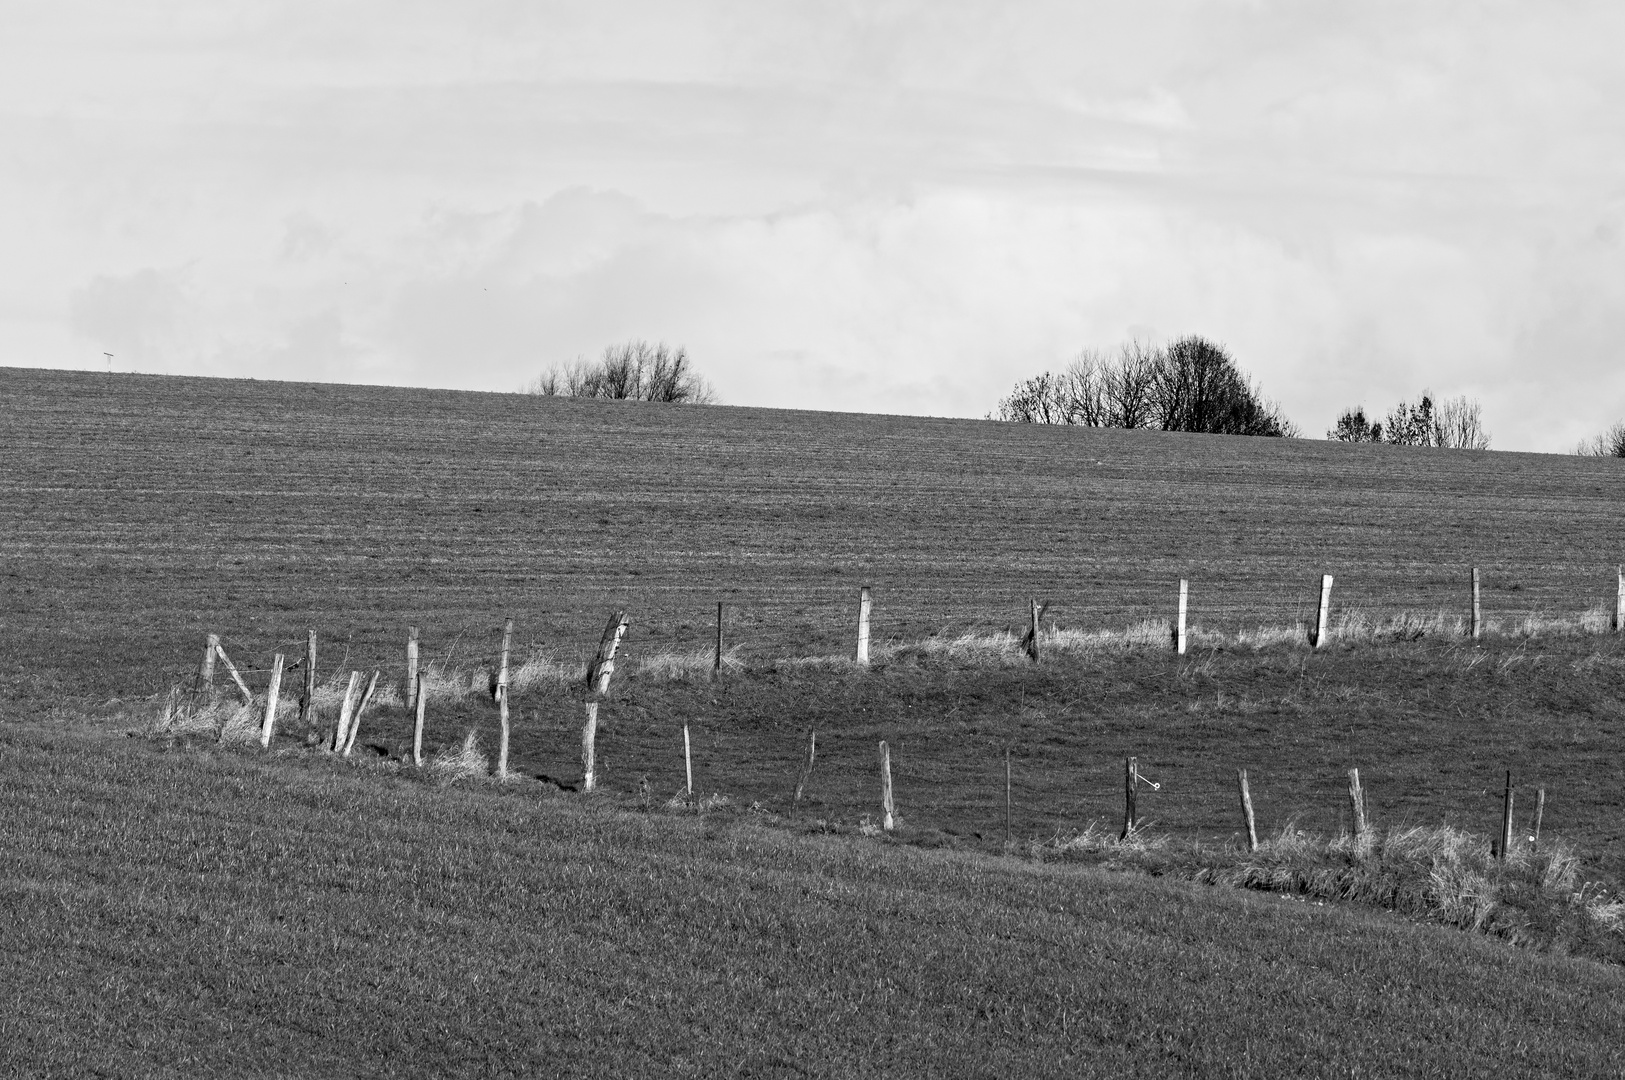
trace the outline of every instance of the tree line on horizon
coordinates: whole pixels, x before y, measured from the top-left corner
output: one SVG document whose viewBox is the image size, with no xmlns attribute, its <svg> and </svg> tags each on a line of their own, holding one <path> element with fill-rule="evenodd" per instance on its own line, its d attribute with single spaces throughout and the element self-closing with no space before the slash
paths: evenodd
<svg viewBox="0 0 1625 1080">
<path fill-rule="evenodd" d="M 668 403 L 715 404 L 718 398 L 709 382 L 696 373 L 684 346 L 671 347 L 662 342 L 653 346 L 643 339 L 607 346 L 602 356 L 593 362 L 578 357 L 573 363 L 550 366 L 522 390 L 535 395 L 615 400 L 636 400 Z"/>
</svg>

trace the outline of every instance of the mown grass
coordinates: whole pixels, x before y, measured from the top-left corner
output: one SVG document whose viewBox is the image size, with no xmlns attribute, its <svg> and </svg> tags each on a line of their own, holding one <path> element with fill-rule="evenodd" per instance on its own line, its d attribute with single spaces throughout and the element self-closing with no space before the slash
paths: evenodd
<svg viewBox="0 0 1625 1080">
<path fill-rule="evenodd" d="M 0 966 L 0 1070 L 19 1075 L 437 1075 L 1612 1076 L 1624 1068 L 1625 976 L 1616 968 L 1549 956 L 1390 916 L 987 854 L 917 850 L 879 839 L 806 835 L 758 826 L 751 816 L 630 811 L 534 783 L 441 787 L 408 769 L 119 738 L 82 721 L 0 728 L 0 902 L 7 930 Z"/>
</svg>

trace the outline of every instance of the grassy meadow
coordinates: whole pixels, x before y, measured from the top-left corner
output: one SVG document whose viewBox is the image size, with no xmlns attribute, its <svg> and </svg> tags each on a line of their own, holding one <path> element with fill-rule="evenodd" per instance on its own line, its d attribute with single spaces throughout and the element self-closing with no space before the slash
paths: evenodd
<svg viewBox="0 0 1625 1080">
<path fill-rule="evenodd" d="M 449 392 L 0 369 L 0 900 L 16 935 L 0 970 L 0 1073 L 459 1075 L 729 1073 L 753 1075 L 1617 1075 L 1625 906 L 1625 639 L 1608 631 L 1625 475 L 1619 461 L 745 409 L 654 406 Z M 273 652 L 301 658 L 307 628 L 320 636 L 318 718 L 330 725 L 350 669 L 384 673 L 351 759 L 332 758 L 295 719 L 301 671 L 288 675 L 272 750 L 260 751 L 221 674 L 219 708 L 181 694 L 212 631 L 261 694 Z M 633 622 L 599 718 L 599 793 L 580 795 L 581 673 L 611 610 Z M 1520 838 L 1544 787 L 1541 867 L 1525 849 L 1504 876 L 1481 855 L 1499 824 L 1505 770 L 1514 770 Z M 503 618 L 517 625 L 510 783 L 489 780 L 498 726 L 489 691 Z M 401 693 L 406 625 L 419 625 L 430 684 L 424 770 L 408 766 L 412 720 Z M 1126 755 L 1159 787 L 1139 795 L 1143 844 L 1116 845 Z M 1347 769 L 1359 767 L 1380 848 L 1350 855 Z M 1337 575 L 1333 643 L 1311 652 L 1303 638 L 1321 572 Z M 1235 769 L 1247 768 L 1266 853 L 1242 861 Z M 878 835 L 877 742 L 890 743 L 901 828 Z M 1192 647 L 1182 658 L 1165 645 L 1177 579 L 1192 579 Z M 874 664 L 850 662 L 858 584 L 874 586 Z M 1486 638 L 1462 635 L 1468 566 L 1483 567 Z M 1050 601 L 1036 666 L 1016 640 L 1032 596 Z M 727 604 L 728 670 L 710 677 L 716 602 Z M 683 800 L 682 726 L 692 735 L 695 800 Z M 800 803 L 792 798 L 815 729 L 819 756 Z M 454 758 L 472 735 L 474 775 L 453 782 Z M 1440 917 L 1445 891 L 1485 916 Z M 1009 844 L 1005 843 L 1005 754 L 1013 773 Z M 1614 920 L 1576 931 L 1584 909 Z"/>
</svg>

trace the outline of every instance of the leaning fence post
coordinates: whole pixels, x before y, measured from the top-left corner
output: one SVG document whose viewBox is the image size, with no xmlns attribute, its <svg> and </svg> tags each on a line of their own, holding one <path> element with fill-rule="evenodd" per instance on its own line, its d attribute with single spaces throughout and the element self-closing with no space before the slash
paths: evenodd
<svg viewBox="0 0 1625 1080">
<path fill-rule="evenodd" d="M 888 743 L 882 739 L 879 744 L 881 783 L 882 828 L 890 832 L 894 827 L 894 810 L 890 753 Z"/>
<path fill-rule="evenodd" d="M 409 625 L 406 649 L 407 668 L 406 683 L 406 703 L 409 708 L 415 706 L 418 683 L 419 647 L 419 627 Z"/>
<path fill-rule="evenodd" d="M 284 664 L 284 654 L 278 652 L 274 657 L 270 680 L 266 695 L 265 711 L 260 736 L 261 748 L 268 748 L 272 737 Z"/>
<path fill-rule="evenodd" d="M 343 751 L 343 757 L 349 757 L 357 740 L 362 714 L 374 695 L 381 673 L 375 670 L 356 708 L 351 720 Z"/>
<path fill-rule="evenodd" d="M 685 790 L 687 797 L 692 798 L 693 794 L 691 751 L 689 728 L 686 723 L 683 727 L 683 737 L 686 783 Z"/>
<path fill-rule="evenodd" d="M 1354 838 L 1357 849 L 1363 849 L 1368 839 L 1368 824 L 1364 799 L 1364 791 L 1360 781 L 1358 768 L 1350 768 L 1349 773 L 1349 794 L 1351 805 Z"/>
<path fill-rule="evenodd" d="M 314 698 L 316 687 L 317 644 L 315 631 L 310 629 L 307 633 L 307 648 L 305 660 L 304 685 L 299 708 L 299 722 L 302 728 L 315 726 L 314 707 Z"/>
<path fill-rule="evenodd" d="M 1253 804 L 1251 798 L 1247 770 L 1243 768 L 1237 770 L 1239 795 L 1247 836 L 1248 852 L 1257 851 L 1258 843 Z"/>
<path fill-rule="evenodd" d="M 1128 839 L 1134 831 L 1136 823 L 1136 791 L 1138 784 L 1137 757 L 1128 757 L 1125 763 L 1125 813 L 1124 826 L 1120 839 Z"/>
<path fill-rule="evenodd" d="M 1328 628 L 1330 600 L 1334 577 L 1328 573 L 1322 576 L 1315 627 L 1310 647 L 1317 649 L 1324 646 L 1328 637 Z"/>
<path fill-rule="evenodd" d="M 1514 792 L 1512 780 L 1512 773 L 1509 769 L 1506 774 L 1506 783 L 1504 797 L 1502 826 L 1500 832 L 1501 837 L 1498 858 L 1503 861 L 1507 859 L 1511 844 L 1513 821 Z"/>
<path fill-rule="evenodd" d="M 213 691 L 214 662 L 216 653 L 219 648 L 219 635 L 210 632 L 207 636 L 205 650 L 199 672 L 199 689 L 212 695 Z"/>
<path fill-rule="evenodd" d="M 1542 787 L 1537 790 L 1537 801 L 1533 832 L 1531 839 L 1531 845 L 1538 848 L 1546 796 L 1546 789 Z"/>
<path fill-rule="evenodd" d="M 348 730 L 357 697 L 360 678 L 360 671 L 352 671 L 347 688 L 335 726 L 331 748 L 335 752 L 343 751 L 348 734 Z"/>
<path fill-rule="evenodd" d="M 615 667 L 615 659 L 619 646 L 627 631 L 628 617 L 624 611 L 618 611 L 611 616 L 604 631 L 596 654 L 588 670 L 586 682 L 589 690 L 601 694 L 606 693 Z"/>
<path fill-rule="evenodd" d="M 215 653 L 235 683 L 246 705 L 253 705 L 253 696 L 242 676 L 218 642 L 215 646 Z"/>
<path fill-rule="evenodd" d="M 597 724 L 598 702 L 587 702 L 585 706 L 586 716 L 582 736 L 582 763 L 583 773 L 582 792 L 592 792 L 595 787 L 595 740 Z"/>
<path fill-rule="evenodd" d="M 1476 565 L 1471 571 L 1471 597 L 1470 638 L 1475 641 L 1479 640 L 1481 636 L 1481 617 L 1480 594 L 1481 581 L 1480 570 Z"/>
<path fill-rule="evenodd" d="M 413 745 L 413 761 L 416 766 L 422 766 L 422 747 L 426 708 L 425 679 L 423 672 L 419 672 L 416 677 L 414 688 L 415 714 Z"/>
<path fill-rule="evenodd" d="M 816 761 L 816 730 L 809 730 L 809 751 L 806 765 L 797 784 L 794 795 L 793 802 L 798 803 L 802 800 L 805 788 L 809 780 Z"/>
<path fill-rule="evenodd" d="M 860 590 L 858 632 L 856 651 L 856 662 L 866 666 L 870 660 L 870 630 L 871 592 L 869 586 L 862 586 Z"/>
<path fill-rule="evenodd" d="M 512 618 L 508 618 L 505 622 L 502 641 L 500 662 L 494 696 L 499 699 L 506 696 L 509 683 L 509 664 L 514 622 Z"/>
<path fill-rule="evenodd" d="M 1177 616 L 1174 633 L 1174 642 L 1177 655 L 1185 655 L 1187 648 L 1187 630 L 1188 582 L 1185 578 L 1179 581 Z"/>
</svg>

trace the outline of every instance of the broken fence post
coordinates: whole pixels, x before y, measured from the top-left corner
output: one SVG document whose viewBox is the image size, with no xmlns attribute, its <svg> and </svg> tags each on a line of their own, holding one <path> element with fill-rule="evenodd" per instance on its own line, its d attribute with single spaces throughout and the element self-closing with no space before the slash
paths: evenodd
<svg viewBox="0 0 1625 1080">
<path fill-rule="evenodd" d="M 265 711 L 260 736 L 261 748 L 268 748 L 272 737 L 285 659 L 281 652 L 274 655 L 272 671 L 266 696 Z"/>
<path fill-rule="evenodd" d="M 405 692 L 407 708 L 415 707 L 418 685 L 419 647 L 419 627 L 409 625 L 406 649 L 407 669 Z"/>
<path fill-rule="evenodd" d="M 628 627 L 628 617 L 624 611 L 616 611 L 606 625 L 596 654 L 588 670 L 586 682 L 589 691 L 601 694 L 606 693 L 615 667 L 615 658 Z"/>
<path fill-rule="evenodd" d="M 206 692 L 212 695 L 214 689 L 213 683 L 215 655 L 219 648 L 219 638 L 217 634 L 209 633 L 206 638 L 205 650 L 200 667 L 198 678 L 198 687 L 200 691 Z"/>
<path fill-rule="evenodd" d="M 1311 640 L 1311 647 L 1316 649 L 1323 648 L 1328 638 L 1328 631 L 1330 600 L 1333 583 L 1333 575 L 1325 574 L 1322 578 L 1315 626 Z"/>
<path fill-rule="evenodd" d="M 330 748 L 333 752 L 339 752 L 343 750 L 348 734 L 349 727 L 356 703 L 361 675 L 359 671 L 352 671 L 339 714 L 336 721 Z"/>
<path fill-rule="evenodd" d="M 870 635 L 871 591 L 869 586 L 862 586 L 860 590 L 858 632 L 856 650 L 856 663 L 866 666 L 870 661 Z"/>
<path fill-rule="evenodd" d="M 598 702 L 587 702 L 585 706 L 586 718 L 582 735 L 582 765 L 583 771 L 582 792 L 592 792 L 596 786 L 595 767 L 595 741 L 597 724 Z"/>
<path fill-rule="evenodd" d="M 890 753 L 888 743 L 882 739 L 879 744 L 881 783 L 882 829 L 890 832 L 894 827 L 894 809 Z"/>
<path fill-rule="evenodd" d="M 512 618 L 508 618 L 505 622 L 502 641 L 500 661 L 496 685 L 492 696 L 498 700 L 506 696 L 509 684 L 510 655 L 514 622 Z"/>
<path fill-rule="evenodd" d="M 351 720 L 343 751 L 343 757 L 349 757 L 357 740 L 362 714 L 374 695 L 380 678 L 380 672 L 375 670 L 360 701 L 357 706 Z"/>
<path fill-rule="evenodd" d="M 1243 768 L 1237 770 L 1239 796 L 1247 837 L 1247 851 L 1252 852 L 1257 851 L 1258 843 L 1254 811 L 1250 790 L 1247 770 Z"/>
<path fill-rule="evenodd" d="M 1185 655 L 1187 648 L 1187 619 L 1188 597 L 1188 583 L 1187 579 L 1181 579 L 1179 583 L 1177 615 L 1174 631 L 1174 643 L 1177 655 Z"/>
<path fill-rule="evenodd" d="M 415 714 L 413 745 L 413 764 L 420 767 L 423 763 L 422 748 L 426 709 L 425 676 L 420 671 L 416 677 L 414 688 Z"/>
<path fill-rule="evenodd" d="M 1137 819 L 1136 801 L 1138 781 L 1137 757 L 1128 757 L 1125 763 L 1125 811 L 1124 824 L 1120 840 L 1129 838 L 1134 832 Z"/>
<path fill-rule="evenodd" d="M 807 761 L 795 790 L 793 802 L 798 803 L 802 800 L 806 786 L 814 767 L 816 759 L 816 730 L 809 730 L 809 751 Z"/>
<path fill-rule="evenodd" d="M 236 667 L 229 658 L 218 642 L 215 646 L 215 653 L 236 685 L 245 703 L 249 705 L 253 704 L 253 695 Z"/>
</svg>

